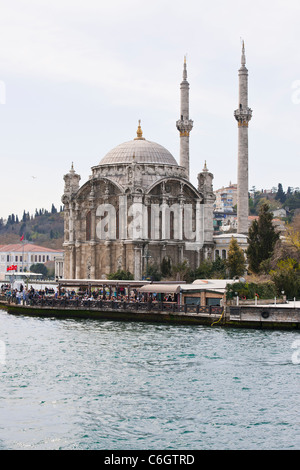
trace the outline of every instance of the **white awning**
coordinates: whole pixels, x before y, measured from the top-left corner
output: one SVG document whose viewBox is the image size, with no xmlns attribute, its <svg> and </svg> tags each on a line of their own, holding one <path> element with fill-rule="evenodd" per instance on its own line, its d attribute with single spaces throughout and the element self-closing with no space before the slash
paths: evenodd
<svg viewBox="0 0 300 470">
<path fill-rule="evenodd" d="M 180 292 L 181 286 L 178 284 L 151 284 L 149 285 L 145 285 L 141 287 L 137 288 L 138 291 L 144 293 L 159 293 L 172 294 L 176 293 L 176 294 Z"/>
</svg>

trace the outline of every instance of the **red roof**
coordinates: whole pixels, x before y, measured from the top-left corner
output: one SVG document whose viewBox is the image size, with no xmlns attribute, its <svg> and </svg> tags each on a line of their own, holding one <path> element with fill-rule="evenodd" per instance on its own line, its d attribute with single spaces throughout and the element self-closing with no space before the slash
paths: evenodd
<svg viewBox="0 0 300 470">
<path fill-rule="evenodd" d="M 0 245 L 0 252 L 45 252 L 54 253 L 63 252 L 63 250 L 57 249 L 57 250 L 45 247 L 32 244 L 28 243 L 23 244 L 21 243 L 16 243 L 18 244 L 14 244 Z"/>
</svg>

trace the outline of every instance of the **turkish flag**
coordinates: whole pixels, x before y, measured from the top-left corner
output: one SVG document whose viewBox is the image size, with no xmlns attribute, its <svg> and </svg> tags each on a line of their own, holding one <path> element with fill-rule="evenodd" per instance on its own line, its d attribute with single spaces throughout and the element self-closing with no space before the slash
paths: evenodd
<svg viewBox="0 0 300 470">
<path fill-rule="evenodd" d="M 7 266 L 7 271 L 9 271 L 16 270 L 17 272 L 17 265 L 12 265 L 8 267 Z"/>
<path fill-rule="evenodd" d="M 20 239 L 20 241 L 24 240 L 24 233 Z"/>
</svg>

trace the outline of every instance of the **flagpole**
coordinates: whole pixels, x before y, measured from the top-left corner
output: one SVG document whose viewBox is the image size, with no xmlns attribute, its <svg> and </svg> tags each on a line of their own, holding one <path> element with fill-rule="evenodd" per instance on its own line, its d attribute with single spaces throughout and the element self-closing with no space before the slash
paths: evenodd
<svg viewBox="0 0 300 470">
<path fill-rule="evenodd" d="M 24 258 L 24 246 L 25 242 L 24 237 L 24 233 L 21 237 L 20 241 L 22 242 L 22 272 L 23 274 Z"/>
</svg>

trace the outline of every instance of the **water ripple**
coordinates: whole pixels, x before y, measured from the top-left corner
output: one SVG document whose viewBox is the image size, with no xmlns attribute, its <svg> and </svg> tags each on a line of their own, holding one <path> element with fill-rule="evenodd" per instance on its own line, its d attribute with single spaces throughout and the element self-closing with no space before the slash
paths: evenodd
<svg viewBox="0 0 300 470">
<path fill-rule="evenodd" d="M 224 329 L 198 326 L 174 326 L 153 324 L 45 319 L 25 317 L 18 318 L 0 311 L 1 339 L 6 344 L 6 364 L 0 364 L 1 381 L 0 424 L 0 449 L 252 449 L 298 449 L 300 445 L 299 432 L 299 366 L 291 362 L 291 346 L 299 332 L 286 332 Z"/>
</svg>

